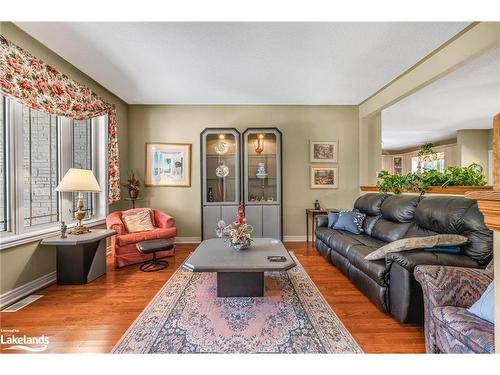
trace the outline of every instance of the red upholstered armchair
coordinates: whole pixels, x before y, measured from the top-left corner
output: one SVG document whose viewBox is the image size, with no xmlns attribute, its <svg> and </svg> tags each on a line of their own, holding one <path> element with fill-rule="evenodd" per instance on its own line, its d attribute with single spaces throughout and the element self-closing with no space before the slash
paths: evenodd
<svg viewBox="0 0 500 375">
<path fill-rule="evenodd" d="M 153 254 L 142 254 L 136 249 L 136 244 L 141 241 L 164 238 L 174 242 L 176 234 L 175 222 L 174 218 L 160 211 L 152 209 L 152 222 L 155 229 L 151 231 L 128 233 L 125 225 L 122 220 L 122 215 L 136 212 L 145 209 L 143 208 L 130 209 L 132 210 L 114 212 L 109 214 L 106 219 L 107 228 L 115 230 L 118 233 L 112 237 L 111 242 L 112 249 L 115 261 L 115 267 L 118 268 L 128 265 L 141 263 L 152 258 Z M 158 258 L 174 255 L 175 248 L 170 250 L 156 252 Z"/>
</svg>

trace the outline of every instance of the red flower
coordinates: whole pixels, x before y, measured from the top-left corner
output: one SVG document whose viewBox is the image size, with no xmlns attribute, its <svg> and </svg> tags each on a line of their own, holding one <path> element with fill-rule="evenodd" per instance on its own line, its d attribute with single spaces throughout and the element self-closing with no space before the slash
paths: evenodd
<svg viewBox="0 0 500 375">
<path fill-rule="evenodd" d="M 63 111 L 66 111 L 67 109 L 67 108 L 66 104 L 62 103 L 61 102 L 58 106 L 59 109 Z"/>
<path fill-rule="evenodd" d="M 14 58 L 9 57 L 8 59 L 8 63 L 15 71 L 19 72 L 23 69 L 22 68 L 21 64 L 17 62 Z"/>
<path fill-rule="evenodd" d="M 29 90 L 33 90 L 33 87 L 31 83 L 26 79 L 22 79 L 20 83 L 20 84 L 24 89 Z"/>
<path fill-rule="evenodd" d="M 72 109 L 74 112 L 78 112 L 81 111 L 81 107 L 80 104 L 76 103 L 74 104 L 73 105 Z"/>
<path fill-rule="evenodd" d="M 74 91 L 72 89 L 68 88 L 67 87 L 66 91 L 70 98 L 73 98 L 74 96 Z"/>
<path fill-rule="evenodd" d="M 37 78 L 36 82 L 37 82 L 38 87 L 41 92 L 45 92 L 47 88 L 47 83 L 44 79 L 40 78 Z"/>
<path fill-rule="evenodd" d="M 93 110 L 92 104 L 90 102 L 86 102 L 88 103 L 85 103 L 85 109 L 89 111 Z"/>
<path fill-rule="evenodd" d="M 42 67 L 41 66 L 40 62 L 39 61 L 35 59 L 31 59 L 31 66 L 34 70 L 39 71 L 40 71 Z"/>
<path fill-rule="evenodd" d="M 0 78 L 0 86 L 6 90 L 10 90 L 12 89 L 12 85 L 11 82 L 4 78 Z"/>
<path fill-rule="evenodd" d="M 60 85 L 56 83 L 55 82 L 52 86 L 52 90 L 55 94 L 59 96 L 62 95 L 63 91 Z"/>
<path fill-rule="evenodd" d="M 48 71 L 53 74 L 56 75 L 54 74 L 59 74 L 58 70 L 55 68 L 49 65 L 47 67 L 47 71 Z"/>
<path fill-rule="evenodd" d="M 38 104 L 32 101 L 29 101 L 28 104 L 29 107 L 36 110 L 37 109 L 41 108 L 40 107 Z"/>
</svg>

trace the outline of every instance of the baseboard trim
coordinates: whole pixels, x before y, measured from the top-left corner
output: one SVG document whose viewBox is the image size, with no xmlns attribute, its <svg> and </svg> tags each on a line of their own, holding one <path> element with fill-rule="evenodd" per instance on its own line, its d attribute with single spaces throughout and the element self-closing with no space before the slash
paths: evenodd
<svg viewBox="0 0 500 375">
<path fill-rule="evenodd" d="M 283 237 L 283 241 L 286 242 L 305 242 L 306 240 L 306 235 L 286 235 L 284 236 Z M 310 235 L 310 239 L 311 241 L 311 237 Z"/>
<path fill-rule="evenodd" d="M 27 283 L 16 288 L 1 295 L 0 296 L 0 310 L 35 292 L 40 289 L 44 288 L 57 282 L 56 270 L 47 274 Z"/>
<path fill-rule="evenodd" d="M 176 237 L 175 242 L 178 243 L 200 243 L 201 241 L 201 237 Z"/>
</svg>

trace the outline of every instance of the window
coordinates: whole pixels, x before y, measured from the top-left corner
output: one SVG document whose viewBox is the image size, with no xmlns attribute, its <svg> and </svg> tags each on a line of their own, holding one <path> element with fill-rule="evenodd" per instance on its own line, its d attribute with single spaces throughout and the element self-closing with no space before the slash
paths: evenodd
<svg viewBox="0 0 500 375">
<path fill-rule="evenodd" d="M 23 161 L 23 186 L 24 228 L 46 223 L 59 222 L 59 197 L 55 190 L 58 183 L 58 161 L 59 157 L 58 142 L 58 124 L 57 117 L 44 112 L 38 111 L 22 106 L 22 117 Z"/>
<path fill-rule="evenodd" d="M 424 172 L 432 170 L 436 170 L 441 172 L 444 171 L 444 152 L 439 152 L 437 153 L 436 154 L 436 158 L 432 160 L 422 160 L 421 163 L 421 170 Z M 419 158 L 417 157 L 412 157 L 412 172 L 417 172 L 419 168 Z"/>
<path fill-rule="evenodd" d="M 60 221 L 64 221 L 71 226 L 74 222 L 72 211 L 76 210 L 77 193 L 60 193 L 55 190 L 60 180 L 70 167 L 89 169 L 93 171 L 103 193 L 84 193 L 85 205 L 87 212 L 86 220 L 90 219 L 97 220 L 105 218 L 107 211 L 106 167 L 107 133 L 107 124 L 105 116 L 87 120 L 74 120 L 29 108 L 16 101 L 0 96 L 0 230 L 2 234 L 1 243 L 10 245 L 19 240 L 29 239 L 33 236 L 58 230 Z"/>
<path fill-rule="evenodd" d="M 93 169 L 92 160 L 92 120 L 72 120 L 72 129 L 73 133 L 72 137 L 73 141 L 73 168 Z M 85 209 L 90 217 L 94 215 L 92 194 L 87 192 L 82 194 L 84 198 Z M 73 193 L 73 210 L 77 210 L 78 193 Z"/>
</svg>

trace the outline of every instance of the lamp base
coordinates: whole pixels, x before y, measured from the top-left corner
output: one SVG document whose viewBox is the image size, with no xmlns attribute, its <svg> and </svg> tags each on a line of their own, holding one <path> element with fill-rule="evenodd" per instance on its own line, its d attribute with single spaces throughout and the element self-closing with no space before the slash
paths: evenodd
<svg viewBox="0 0 500 375">
<path fill-rule="evenodd" d="M 78 225 L 73 228 L 73 229 L 68 232 L 70 234 L 78 235 L 88 233 L 90 232 L 90 229 L 82 225 Z"/>
</svg>

